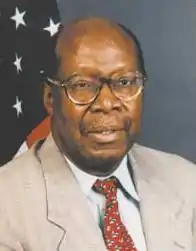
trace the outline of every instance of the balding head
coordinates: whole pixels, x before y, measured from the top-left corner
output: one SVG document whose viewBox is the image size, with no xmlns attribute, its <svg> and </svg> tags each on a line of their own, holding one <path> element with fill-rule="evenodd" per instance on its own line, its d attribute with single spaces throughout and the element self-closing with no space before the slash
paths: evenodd
<svg viewBox="0 0 196 251">
<path fill-rule="evenodd" d="M 63 27 L 62 28 L 59 35 L 56 48 L 56 53 L 59 64 L 63 60 L 69 60 L 70 56 L 74 55 L 78 50 L 87 50 L 91 51 L 96 44 L 102 44 L 110 46 L 111 44 L 111 47 L 116 45 L 123 49 L 127 56 L 127 57 L 135 55 L 135 59 L 141 72 L 145 73 L 142 55 L 138 42 L 136 38 L 131 31 L 123 26 L 106 19 L 102 18 L 87 18 L 85 19 L 81 19 Z"/>
</svg>

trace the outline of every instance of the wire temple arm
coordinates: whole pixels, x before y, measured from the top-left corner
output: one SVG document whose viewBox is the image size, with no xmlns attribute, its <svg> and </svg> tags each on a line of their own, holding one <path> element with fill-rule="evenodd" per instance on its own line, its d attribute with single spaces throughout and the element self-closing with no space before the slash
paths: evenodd
<svg viewBox="0 0 196 251">
<path fill-rule="evenodd" d="M 42 70 L 41 69 L 40 74 L 44 79 L 47 83 L 47 84 L 59 87 L 63 87 L 63 85 L 60 81 L 56 80 L 53 79 L 49 77 L 45 74 L 44 70 Z"/>
</svg>

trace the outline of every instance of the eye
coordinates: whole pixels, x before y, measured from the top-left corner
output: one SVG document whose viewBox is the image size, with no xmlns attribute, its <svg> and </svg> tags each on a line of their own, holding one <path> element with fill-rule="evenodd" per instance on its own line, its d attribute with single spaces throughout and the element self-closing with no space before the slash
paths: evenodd
<svg viewBox="0 0 196 251">
<path fill-rule="evenodd" d="M 136 80 L 136 78 L 122 78 L 118 81 L 118 85 L 122 87 L 125 87 L 130 86 L 134 84 L 135 84 Z"/>
<path fill-rule="evenodd" d="M 80 81 L 78 81 L 74 83 L 71 84 L 71 88 L 74 89 L 80 90 L 84 90 L 92 88 L 92 83 L 84 80 Z"/>
</svg>

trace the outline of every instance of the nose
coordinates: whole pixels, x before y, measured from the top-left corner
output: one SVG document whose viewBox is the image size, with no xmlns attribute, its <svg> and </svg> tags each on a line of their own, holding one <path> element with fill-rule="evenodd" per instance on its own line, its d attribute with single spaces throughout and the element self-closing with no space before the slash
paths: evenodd
<svg viewBox="0 0 196 251">
<path fill-rule="evenodd" d="M 96 112 L 110 113 L 113 110 L 120 110 L 121 108 L 121 101 L 115 97 L 108 85 L 103 85 L 101 90 L 96 99 L 93 103 L 91 107 L 91 111 Z"/>
</svg>

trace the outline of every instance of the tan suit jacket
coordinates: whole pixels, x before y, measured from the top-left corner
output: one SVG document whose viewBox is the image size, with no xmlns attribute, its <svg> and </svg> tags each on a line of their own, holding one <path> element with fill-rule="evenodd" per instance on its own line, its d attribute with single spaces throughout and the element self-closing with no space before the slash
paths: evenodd
<svg viewBox="0 0 196 251">
<path fill-rule="evenodd" d="M 53 251 L 57 250 L 62 251 L 106 251 L 101 233 L 99 228 L 96 224 L 87 203 L 87 199 L 82 192 L 74 176 L 65 162 L 65 160 L 57 148 L 51 136 L 50 135 L 42 146 L 40 141 L 31 150 L 0 169 L 0 251 Z M 191 163 L 177 156 L 161 152 L 137 145 L 135 145 L 129 154 L 133 167 L 134 179 L 141 202 L 140 207 L 143 227 L 148 251 L 191 251 L 196 250 L 195 239 L 196 234 L 195 223 L 196 191 L 196 167 Z"/>
</svg>

